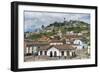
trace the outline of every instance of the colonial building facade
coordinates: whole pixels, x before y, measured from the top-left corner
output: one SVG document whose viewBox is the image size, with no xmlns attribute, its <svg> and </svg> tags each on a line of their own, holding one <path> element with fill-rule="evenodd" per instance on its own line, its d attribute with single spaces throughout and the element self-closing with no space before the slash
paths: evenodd
<svg viewBox="0 0 100 73">
<path fill-rule="evenodd" d="M 76 51 L 77 53 L 77 49 L 78 50 L 84 49 L 84 46 L 86 49 L 87 45 L 86 47 L 83 42 L 79 39 L 76 38 L 76 36 L 72 37 L 69 37 L 69 35 L 65 41 L 57 40 L 52 40 L 48 42 L 46 41 L 41 40 L 43 41 L 31 41 L 29 44 L 29 40 L 27 43 L 25 40 L 24 54 L 24 55 L 28 56 L 26 55 L 42 56 L 55 57 L 73 57 L 77 55 Z"/>
<path fill-rule="evenodd" d="M 66 57 L 73 57 L 77 54 L 75 54 L 76 50 L 76 47 L 72 46 L 74 45 L 64 44 L 60 41 L 58 43 L 53 41 L 53 42 L 48 43 L 50 44 L 44 44 L 44 45 L 40 43 L 36 43 L 32 44 L 34 43 L 28 44 L 29 43 L 25 44 L 24 53 L 26 55 L 33 55 L 42 56 L 55 57 L 63 57 L 61 56 Z"/>
</svg>

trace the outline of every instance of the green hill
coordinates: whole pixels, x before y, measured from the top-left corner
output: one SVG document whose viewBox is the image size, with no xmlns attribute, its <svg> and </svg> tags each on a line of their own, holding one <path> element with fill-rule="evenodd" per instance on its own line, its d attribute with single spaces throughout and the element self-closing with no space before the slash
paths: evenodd
<svg viewBox="0 0 100 73">
<path fill-rule="evenodd" d="M 71 20 L 69 21 L 65 21 L 61 23 L 62 22 L 55 22 L 51 24 L 46 27 L 45 26 L 45 30 L 46 30 L 50 29 L 48 30 L 52 29 L 50 30 L 54 29 L 56 31 L 60 30 L 59 29 L 64 33 L 66 31 L 70 31 L 79 32 L 85 30 L 87 30 L 87 32 L 90 28 L 90 24 L 87 23 L 82 21 L 75 21 Z"/>
</svg>

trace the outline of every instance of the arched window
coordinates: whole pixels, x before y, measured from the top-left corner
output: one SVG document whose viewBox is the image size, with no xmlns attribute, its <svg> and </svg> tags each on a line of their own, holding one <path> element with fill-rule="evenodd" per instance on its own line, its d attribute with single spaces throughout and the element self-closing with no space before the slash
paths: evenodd
<svg viewBox="0 0 100 73">
<path fill-rule="evenodd" d="M 54 56 L 56 57 L 57 56 L 57 52 L 55 50 L 54 52 Z"/>
<path fill-rule="evenodd" d="M 53 55 L 52 51 L 50 51 L 50 57 L 54 56 Z"/>
</svg>

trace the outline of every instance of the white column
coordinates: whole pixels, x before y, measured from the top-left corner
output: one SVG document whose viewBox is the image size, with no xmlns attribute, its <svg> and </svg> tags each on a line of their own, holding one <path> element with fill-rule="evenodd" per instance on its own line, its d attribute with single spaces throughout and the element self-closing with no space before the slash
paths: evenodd
<svg viewBox="0 0 100 73">
<path fill-rule="evenodd" d="M 88 54 L 90 54 L 90 48 L 88 48 L 87 52 L 88 50 Z"/>
<path fill-rule="evenodd" d="M 57 54 L 57 56 L 60 56 L 60 51 L 58 51 Z"/>
<path fill-rule="evenodd" d="M 72 56 L 72 52 L 68 52 L 70 53 L 70 56 Z"/>
<path fill-rule="evenodd" d="M 67 54 L 65 50 L 64 52 L 64 56 L 67 56 Z"/>
<path fill-rule="evenodd" d="M 28 47 L 26 47 L 26 55 L 28 52 Z"/>
<path fill-rule="evenodd" d="M 32 53 L 32 47 L 30 47 L 29 52 L 30 53 Z"/>
<path fill-rule="evenodd" d="M 45 55 L 44 51 L 42 51 L 42 55 Z"/>
<path fill-rule="evenodd" d="M 40 51 L 39 50 L 38 55 L 40 55 Z"/>
<path fill-rule="evenodd" d="M 61 50 L 59 53 L 59 56 L 61 56 Z"/>
</svg>

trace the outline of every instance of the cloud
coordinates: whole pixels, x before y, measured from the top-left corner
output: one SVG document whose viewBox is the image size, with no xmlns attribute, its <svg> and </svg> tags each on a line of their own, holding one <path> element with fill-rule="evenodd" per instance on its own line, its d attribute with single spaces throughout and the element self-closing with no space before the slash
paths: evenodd
<svg viewBox="0 0 100 73">
<path fill-rule="evenodd" d="M 77 13 L 79 14 L 75 13 L 61 13 L 47 12 L 34 12 L 26 11 L 24 12 L 24 16 L 25 22 L 24 20 L 25 25 L 24 23 L 25 27 L 25 31 L 33 31 L 39 28 L 43 25 L 46 26 L 50 24 L 51 23 L 55 22 L 55 21 L 59 22 L 63 22 L 64 21 L 64 17 L 67 21 L 72 20 L 80 20 L 85 22 L 90 23 L 90 14 L 85 14 L 79 13 L 81 14 Z"/>
</svg>

